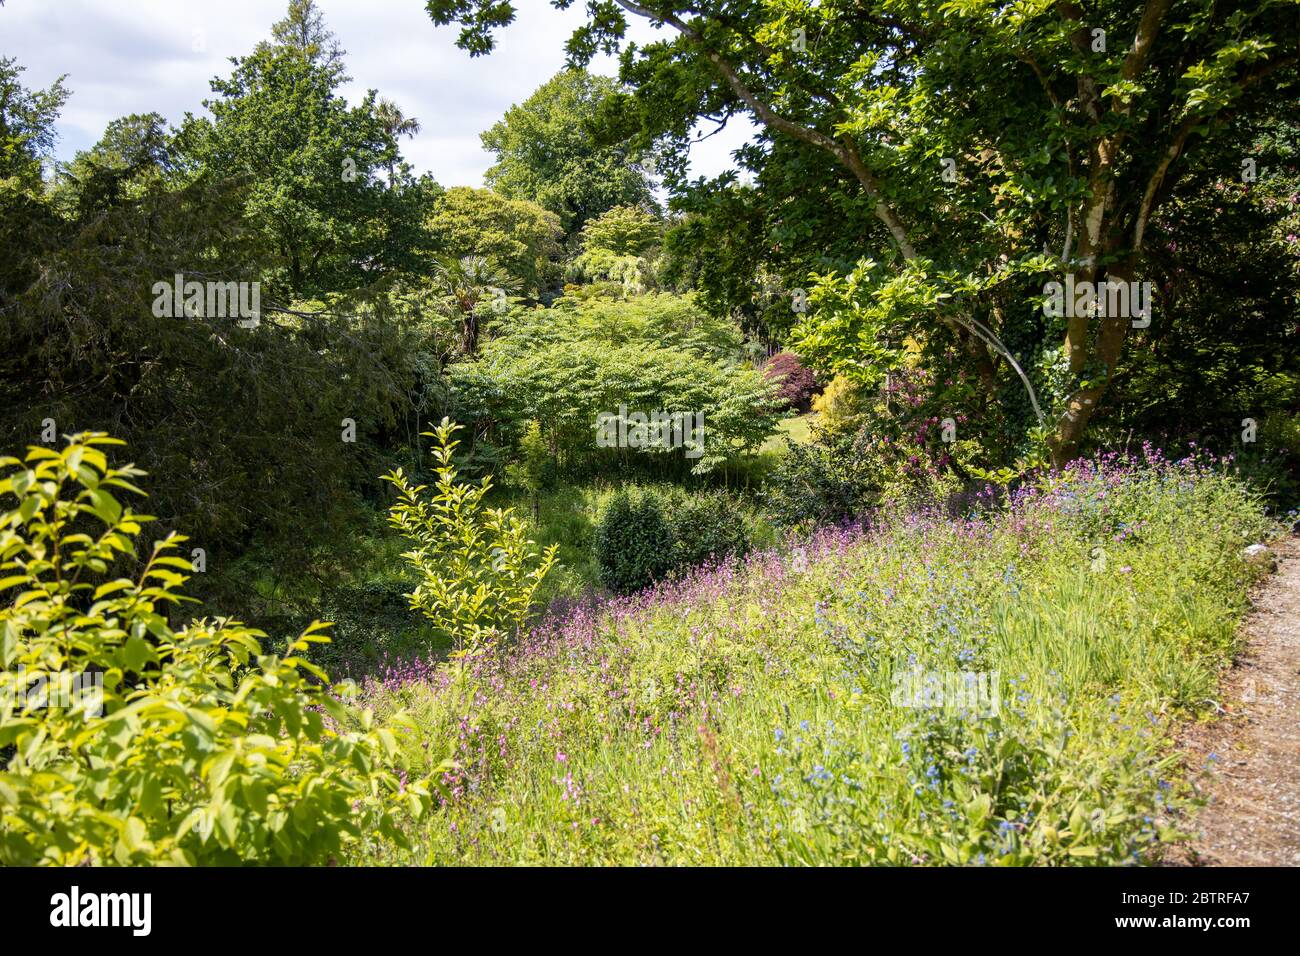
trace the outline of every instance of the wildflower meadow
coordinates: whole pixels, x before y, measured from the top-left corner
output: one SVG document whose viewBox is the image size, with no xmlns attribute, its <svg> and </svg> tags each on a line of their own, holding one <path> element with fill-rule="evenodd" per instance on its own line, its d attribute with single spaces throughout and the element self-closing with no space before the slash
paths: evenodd
<svg viewBox="0 0 1300 956">
<path fill-rule="evenodd" d="M 362 696 L 377 709 L 411 713 L 423 739 L 455 739 L 455 770 L 444 773 L 442 806 L 412 831 L 413 849 L 395 855 L 379 845 L 357 858 L 369 862 L 500 864 L 1117 864 L 1150 862 L 1184 831 L 1190 806 L 1170 736 L 1202 707 L 1231 657 L 1252 574 L 1240 553 L 1267 528 L 1258 500 L 1214 462 L 1189 457 L 1172 463 L 1150 448 L 1145 455 L 1084 460 L 1007 496 L 994 494 L 962 516 L 931 509 L 823 530 L 783 547 L 697 571 L 626 599 L 582 603 L 553 611 L 506 654 L 465 660 L 461 670 L 407 664 L 366 683 Z M 997 713 L 931 701 L 904 707 L 893 699 L 898 676 L 908 672 L 994 675 Z"/>
</svg>

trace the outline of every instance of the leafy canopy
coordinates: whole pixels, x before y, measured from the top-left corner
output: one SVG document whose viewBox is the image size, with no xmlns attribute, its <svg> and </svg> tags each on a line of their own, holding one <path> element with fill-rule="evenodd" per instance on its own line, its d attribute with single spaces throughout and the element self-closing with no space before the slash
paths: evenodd
<svg viewBox="0 0 1300 956">
<path fill-rule="evenodd" d="M 557 280 L 562 234 L 558 217 L 532 201 L 508 199 L 488 189 L 453 187 L 440 196 L 428 220 L 428 227 L 434 237 L 435 247 L 444 258 L 458 259 L 471 256 L 490 260 L 503 269 L 525 290 L 536 294 Z"/>
<path fill-rule="evenodd" d="M 341 51 L 310 0 L 293 0 L 287 17 L 273 27 L 274 42 L 261 42 L 249 56 L 235 58 L 232 75 L 210 81 L 216 97 L 204 102 L 213 119 L 186 116 L 179 141 L 190 176 L 239 180 L 245 184 L 243 216 L 248 227 L 265 235 L 277 255 L 280 279 L 299 297 L 359 287 L 388 272 L 421 272 L 420 250 L 428 245 L 421 223 L 429 201 L 439 191 L 430 179 L 415 183 L 406 170 L 395 176 L 400 129 L 372 90 L 354 107 L 338 93 L 345 81 Z"/>
<path fill-rule="evenodd" d="M 486 173 L 485 182 L 504 197 L 532 201 L 558 216 L 568 238 L 578 233 L 589 220 L 616 206 L 646 204 L 653 201 L 647 176 L 626 144 L 605 145 L 598 138 L 596 123 L 602 104 L 618 90 L 616 81 L 578 69 L 566 69 L 556 74 L 522 103 L 509 108 L 504 117 L 480 136 L 485 148 L 497 154 L 497 161 Z"/>
</svg>

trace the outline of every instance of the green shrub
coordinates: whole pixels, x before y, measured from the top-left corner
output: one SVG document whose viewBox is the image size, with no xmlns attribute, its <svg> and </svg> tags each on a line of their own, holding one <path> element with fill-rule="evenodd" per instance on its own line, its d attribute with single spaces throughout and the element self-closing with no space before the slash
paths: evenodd
<svg viewBox="0 0 1300 956">
<path fill-rule="evenodd" d="M 415 546 L 403 556 L 418 574 L 419 584 L 408 596 L 412 609 L 418 610 L 453 642 L 457 655 L 494 646 L 503 638 L 515 635 L 526 619 L 538 586 L 555 562 L 555 545 L 539 553 L 512 509 L 489 509 L 483 502 L 492 485 L 486 476 L 476 486 L 458 482 L 452 454 L 459 443 L 451 438 L 460 427 L 445 418 L 433 432 L 421 433 L 435 439 L 435 495 L 427 501 L 420 496 L 426 486 L 412 486 L 400 468 L 383 477 L 397 488 L 400 500 L 390 509 L 390 524 Z"/>
<path fill-rule="evenodd" d="M 866 422 L 867 401 L 862 386 L 841 375 L 836 375 L 820 394 L 813 397 L 811 401 L 812 410 L 817 414 L 817 432 L 827 440 L 856 435 Z"/>
<path fill-rule="evenodd" d="M 742 504 L 721 490 L 693 494 L 679 488 L 653 486 L 613 492 L 598 516 L 594 537 L 594 556 L 600 583 L 615 593 L 628 594 L 651 584 L 670 573 L 711 562 L 744 555 L 751 549 L 750 517 Z"/>
<path fill-rule="evenodd" d="M 673 570 L 679 570 L 717 560 L 742 556 L 750 550 L 751 542 L 745 513 L 736 501 L 720 490 L 693 495 L 683 495 L 671 505 L 671 525 L 673 536 Z"/>
<path fill-rule="evenodd" d="M 533 519 L 538 519 L 540 493 L 555 486 L 557 478 L 557 463 L 542 434 L 539 423 L 535 420 L 529 422 L 521 437 L 519 445 L 519 461 L 507 465 L 505 470 L 510 484 L 527 494 Z"/>
<path fill-rule="evenodd" d="M 383 726 L 344 703 L 342 686 L 330 692 L 326 675 L 305 659 L 310 645 L 328 640 L 315 622 L 279 653 L 263 652 L 262 633 L 227 619 L 199 620 L 176 632 L 167 622 L 166 609 L 179 603 L 190 562 L 170 553 L 185 537 L 174 534 L 159 542 L 137 578 L 105 576 L 135 556 L 136 538 L 149 518 L 119 504 L 115 492 L 141 493 L 130 481 L 143 472 L 133 467 L 111 468 L 99 446 L 123 443 L 95 432 L 72 437 L 63 452 L 33 446 L 25 461 L 1 457 L 0 500 L 17 499 L 0 520 L 0 659 L 0 864 L 284 863 L 298 865 L 329 862 L 354 843 L 381 838 L 405 845 L 403 818 L 427 809 L 430 783 L 402 765 L 395 729 L 411 726 L 400 713 Z M 103 682 L 93 693 L 73 693 L 79 678 Z"/>
<path fill-rule="evenodd" d="M 672 529 L 664 514 L 664 503 L 660 496 L 650 490 L 633 494 L 619 490 L 610 500 L 598 521 L 594 538 L 594 556 L 601 583 L 615 593 L 627 594 L 647 586 L 668 572 L 673 566 L 674 541 Z"/>
<path fill-rule="evenodd" d="M 413 583 L 407 580 L 370 579 L 354 583 L 348 582 L 332 587 L 320 597 L 319 614 L 332 622 L 330 644 L 312 650 L 311 660 L 335 672 L 350 673 L 370 672 L 387 659 L 436 655 L 450 651 L 450 644 L 422 619 L 411 616 L 409 596 Z"/>
<path fill-rule="evenodd" d="M 809 444 L 790 443 L 786 454 L 767 476 L 762 496 L 765 510 L 776 524 L 782 527 L 805 529 L 813 526 L 858 518 L 878 503 L 884 477 L 872 464 L 859 442 L 851 437 L 839 437 Z"/>
<path fill-rule="evenodd" d="M 1300 414 L 1275 413 L 1262 418 L 1258 426 L 1257 441 L 1243 442 L 1236 454 L 1238 473 L 1254 487 L 1265 493 L 1278 512 L 1282 513 L 1300 506 Z"/>
<path fill-rule="evenodd" d="M 643 296 L 626 302 L 560 300 L 553 308 L 519 315 L 503 333 L 483 346 L 480 361 L 450 365 L 447 373 L 459 418 L 477 422 L 476 431 L 501 444 L 514 444 L 535 420 L 563 476 L 607 475 L 613 469 L 665 476 L 706 473 L 757 450 L 775 429 L 782 412 L 773 397 L 775 386 L 744 361 L 737 327 L 704 315 L 687 296 Z M 689 449 L 666 442 L 600 447 L 601 415 L 616 415 L 622 407 L 637 413 L 678 412 L 703 415 L 702 448 Z"/>
</svg>

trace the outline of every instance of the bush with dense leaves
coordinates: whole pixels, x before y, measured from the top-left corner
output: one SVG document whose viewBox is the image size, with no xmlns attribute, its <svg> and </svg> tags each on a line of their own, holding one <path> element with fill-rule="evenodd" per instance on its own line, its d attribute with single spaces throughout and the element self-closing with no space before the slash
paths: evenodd
<svg viewBox="0 0 1300 956">
<path fill-rule="evenodd" d="M 878 502 L 883 477 L 870 463 L 859 441 L 850 436 L 811 444 L 790 443 L 787 452 L 767 478 L 762 496 L 765 510 L 776 524 L 783 527 L 804 529 L 823 524 L 852 520 L 863 515 Z"/>
<path fill-rule="evenodd" d="M 637 591 L 672 573 L 741 556 L 751 549 L 752 537 L 745 507 L 721 490 L 691 493 L 679 488 L 649 486 L 630 491 L 616 491 L 599 516 L 595 532 L 595 556 L 600 582 L 616 594 Z"/>
<path fill-rule="evenodd" d="M 670 505 L 671 525 L 674 539 L 673 552 L 673 569 L 677 570 L 744 555 L 750 548 L 750 536 L 745 514 L 737 502 L 724 492 L 713 491 L 697 494 L 676 496 Z"/>
<path fill-rule="evenodd" d="M 837 375 L 829 382 L 821 393 L 814 397 L 811 403 L 811 409 L 816 415 L 816 432 L 825 439 L 837 439 L 856 434 L 868 421 L 869 400 L 861 385 L 841 375 Z"/>
<path fill-rule="evenodd" d="M 664 514 L 662 498 L 651 492 L 630 493 L 620 490 L 611 499 L 598 520 L 594 537 L 594 555 L 601 583 L 614 593 L 625 594 L 644 588 L 667 573 L 673 566 L 674 538 L 672 528 Z"/>
<path fill-rule="evenodd" d="M 730 323 L 707 316 L 687 297 L 654 294 L 626 302 L 561 300 L 554 308 L 513 315 L 510 330 L 486 344 L 478 361 L 448 367 L 458 419 L 475 425 L 475 434 L 503 444 L 514 443 L 534 420 L 563 473 L 571 476 L 622 469 L 679 477 L 689 471 L 702 474 L 757 450 L 772 432 L 781 412 L 772 397 L 773 386 L 743 360 L 739 331 Z M 616 415 L 622 407 L 631 413 L 682 413 L 703 416 L 703 446 L 695 458 L 671 442 L 601 447 L 597 442 L 601 414 Z"/>
<path fill-rule="evenodd" d="M 369 711 L 357 712 L 306 657 L 310 645 L 328 640 L 316 622 L 277 653 L 262 649 L 264 634 L 223 617 L 172 630 L 166 610 L 179 602 L 191 563 L 169 552 L 186 539 L 174 534 L 159 542 L 136 578 L 112 575 L 134 558 L 137 535 L 149 518 L 123 506 L 114 495 L 139 492 L 131 482 L 142 472 L 133 467 L 111 468 L 101 447 L 121 442 L 96 432 L 72 437 L 63 451 L 33 446 L 25 460 L 1 457 L 0 578 L 0 859 L 4 865 L 327 863 L 358 842 L 406 842 L 406 820 L 430 805 L 429 776 L 451 765 L 432 758 L 424 770 L 404 764 L 395 732 L 411 726 L 400 713 L 381 726 Z"/>
<path fill-rule="evenodd" d="M 456 647 L 456 655 L 487 649 L 516 634 L 530 611 L 537 588 L 555 562 L 555 544 L 540 553 L 512 509 L 488 509 L 484 500 L 493 485 L 486 476 L 477 485 L 460 482 L 452 454 L 459 443 L 451 438 L 460 427 L 445 418 L 432 432 L 421 433 L 434 439 L 435 483 L 432 497 L 424 497 L 425 485 L 413 486 L 400 468 L 383 477 L 398 490 L 399 500 L 390 509 L 389 523 L 413 545 L 403 556 L 419 579 L 416 588 L 408 595 L 411 608 L 419 611 Z"/>
</svg>

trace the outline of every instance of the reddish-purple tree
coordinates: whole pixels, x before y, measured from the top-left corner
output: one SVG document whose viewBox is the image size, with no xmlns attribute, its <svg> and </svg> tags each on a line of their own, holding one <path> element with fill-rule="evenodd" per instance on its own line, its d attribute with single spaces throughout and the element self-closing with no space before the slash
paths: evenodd
<svg viewBox="0 0 1300 956">
<path fill-rule="evenodd" d="M 819 385 L 812 371 L 807 368 L 796 354 L 786 351 L 772 356 L 765 365 L 763 372 L 765 377 L 778 383 L 779 387 L 778 395 L 801 413 L 810 411 L 812 397 L 819 389 Z"/>
</svg>

